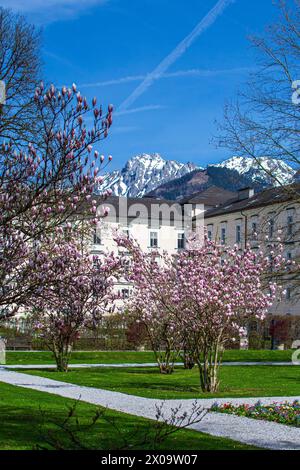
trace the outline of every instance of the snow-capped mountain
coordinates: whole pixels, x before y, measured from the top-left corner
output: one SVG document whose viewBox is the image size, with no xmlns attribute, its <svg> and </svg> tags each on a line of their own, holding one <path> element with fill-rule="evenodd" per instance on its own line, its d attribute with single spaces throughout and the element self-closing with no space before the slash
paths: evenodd
<svg viewBox="0 0 300 470">
<path fill-rule="evenodd" d="M 213 186 L 221 187 L 230 191 L 235 191 L 246 186 L 251 186 L 257 191 L 274 185 L 291 183 L 295 176 L 295 170 L 285 163 L 276 159 L 262 158 L 259 163 L 248 157 L 232 157 L 220 163 L 208 165 L 205 169 L 190 163 L 182 163 L 172 160 L 166 160 L 158 154 L 144 154 L 130 158 L 122 170 L 116 170 L 104 175 L 104 181 L 99 190 L 104 191 L 111 188 L 113 194 L 118 196 L 139 197 L 146 195 L 174 200 L 184 198 Z"/>
<path fill-rule="evenodd" d="M 226 168 L 237 171 L 241 175 L 243 175 L 254 182 L 261 183 L 268 183 L 275 186 L 282 184 L 287 184 L 292 182 L 295 172 L 290 166 L 283 162 L 278 160 L 265 157 L 261 158 L 257 161 L 248 157 L 232 157 L 218 164 L 210 165 L 210 166 Z"/>
<path fill-rule="evenodd" d="M 295 172 L 289 165 L 275 159 L 262 158 L 259 164 L 251 158 L 245 157 L 233 157 L 218 164 L 209 165 L 204 169 L 197 169 L 181 177 L 163 184 L 158 187 L 149 194 L 150 196 L 176 200 L 187 198 L 203 191 L 210 187 L 215 186 L 234 192 L 246 186 L 251 186 L 257 192 L 269 187 L 275 186 L 281 183 L 285 184 L 293 182 L 295 177 Z"/>
<path fill-rule="evenodd" d="M 157 153 L 153 154 L 147 154 L 146 153 L 130 158 L 122 170 L 116 170 L 103 176 L 104 180 L 99 189 L 101 191 L 111 189 L 114 195 L 120 196 L 137 197 L 141 197 L 145 194 L 153 190 L 160 185 L 176 178 L 178 178 L 200 167 L 190 163 L 182 163 L 172 160 L 166 160 Z"/>
</svg>

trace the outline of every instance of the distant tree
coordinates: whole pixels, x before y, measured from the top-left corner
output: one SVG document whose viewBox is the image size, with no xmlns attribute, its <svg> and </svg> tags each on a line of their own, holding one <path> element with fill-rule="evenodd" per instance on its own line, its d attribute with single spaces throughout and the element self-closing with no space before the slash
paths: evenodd
<svg viewBox="0 0 300 470">
<path fill-rule="evenodd" d="M 270 324 L 269 331 L 271 338 L 271 345 L 272 349 L 275 349 L 275 347 L 279 342 L 285 343 L 291 340 L 291 320 L 288 318 L 273 318 Z"/>
<path fill-rule="evenodd" d="M 10 10 L 0 7 L 0 80 L 4 82 L 5 86 L 6 100 L 5 105 L 0 105 L 0 138 L 13 141 L 14 145 L 19 147 L 24 145 L 29 142 L 35 142 L 42 131 L 42 124 L 38 119 L 37 111 L 34 99 L 34 91 L 42 75 L 40 52 L 41 35 L 39 30 L 34 26 L 28 23 L 21 15 L 14 13 Z"/>
<path fill-rule="evenodd" d="M 267 174 L 274 183 L 283 184 L 272 168 L 266 169 L 261 162 L 262 157 L 274 158 L 281 162 L 289 163 L 295 170 L 300 170 L 300 152 L 299 135 L 300 113 L 300 8 L 298 0 L 287 1 L 281 0 L 277 2 L 280 12 L 280 18 L 278 22 L 270 26 L 265 37 L 252 37 L 251 42 L 258 53 L 257 68 L 250 77 L 248 82 L 234 101 L 226 105 L 224 115 L 224 121 L 220 126 L 219 145 L 230 149 L 235 155 L 252 157 Z M 288 188 L 289 191 L 297 192 L 297 188 Z"/>
<path fill-rule="evenodd" d="M 136 349 L 137 349 L 142 346 L 144 346 L 147 339 L 147 331 L 145 327 L 142 323 L 138 323 L 133 319 L 130 318 L 130 314 L 129 312 L 125 312 L 130 319 L 127 318 L 126 332 L 126 336 L 127 342 L 131 345 Z"/>
</svg>

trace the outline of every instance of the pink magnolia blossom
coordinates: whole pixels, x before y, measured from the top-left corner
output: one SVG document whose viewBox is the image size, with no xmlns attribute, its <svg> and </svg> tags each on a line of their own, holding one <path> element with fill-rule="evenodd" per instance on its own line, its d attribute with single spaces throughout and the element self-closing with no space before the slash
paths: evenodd
<svg viewBox="0 0 300 470">
<path fill-rule="evenodd" d="M 57 227 L 77 228 L 70 221 L 78 209 L 87 202 L 97 186 L 101 165 L 94 169 L 89 154 L 93 146 L 106 137 L 110 123 L 99 116 L 95 117 L 91 111 L 93 123 L 90 130 L 86 128 L 85 121 L 89 114 L 89 108 L 86 101 L 82 98 L 75 85 L 68 89 L 64 86 L 60 91 L 53 84 L 46 90 L 41 82 L 35 90 L 34 100 L 37 114 L 42 129 L 38 143 L 30 142 L 27 147 L 15 148 L 13 142 L 4 140 L 0 142 L 0 157 L 1 161 L 0 182 L 0 280 L 1 284 L 0 307 L 3 315 L 10 315 L 14 313 L 31 290 L 32 285 L 28 269 L 28 260 L 38 244 L 43 242 L 44 237 L 54 233 Z M 85 103 L 81 110 L 77 108 L 78 103 Z M 94 208 L 90 220 L 95 219 Z M 106 115 L 111 115 L 112 111 L 111 106 Z"/>
<path fill-rule="evenodd" d="M 114 283 L 119 274 L 121 266 L 120 259 L 111 254 L 104 255 L 101 260 L 92 258 L 89 253 L 83 250 L 81 244 L 73 240 L 69 242 L 58 236 L 56 240 L 48 239 L 46 243 L 37 249 L 34 255 L 30 260 L 32 289 L 30 295 L 26 296 L 23 305 L 30 314 L 31 321 L 46 344 L 53 353 L 56 360 L 58 369 L 63 371 L 67 370 L 69 357 L 74 344 L 80 336 L 82 329 L 96 327 L 101 320 L 103 314 L 108 313 L 113 308 L 115 296 L 114 291 Z"/>
<path fill-rule="evenodd" d="M 286 268 L 278 246 L 276 256 L 274 251 L 271 259 L 261 252 L 256 253 L 249 248 L 240 251 L 238 247 L 229 248 L 206 240 L 202 243 L 195 243 L 190 239 L 185 249 L 175 257 L 153 251 L 147 255 L 130 239 L 118 236 L 117 241 L 119 245 L 126 248 L 132 256 L 132 262 L 127 271 L 127 279 L 134 284 L 134 292 L 128 303 L 128 308 L 147 329 L 149 338 L 161 366 L 162 358 L 160 348 L 170 355 L 169 349 L 184 349 L 199 367 L 202 389 L 206 391 L 216 391 L 219 383 L 217 373 L 222 351 L 228 340 L 238 339 L 252 319 L 262 320 L 276 297 L 278 289 L 276 282 L 276 275 Z"/>
</svg>

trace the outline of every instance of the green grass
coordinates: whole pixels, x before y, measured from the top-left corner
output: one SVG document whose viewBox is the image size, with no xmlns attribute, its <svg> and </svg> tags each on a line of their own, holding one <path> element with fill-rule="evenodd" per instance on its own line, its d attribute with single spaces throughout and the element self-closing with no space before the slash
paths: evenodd
<svg viewBox="0 0 300 470">
<path fill-rule="evenodd" d="M 77 351 L 73 351 L 71 358 L 71 363 L 75 364 L 82 363 L 88 363 L 92 364 L 99 363 L 105 363 L 109 364 L 118 363 L 137 363 L 154 362 L 155 360 L 153 352 L 114 351 Z M 7 364 L 18 364 L 22 365 L 31 364 L 54 364 L 52 353 L 48 351 L 8 351 L 6 356 Z"/>
<path fill-rule="evenodd" d="M 135 363 L 154 362 L 155 360 L 153 353 L 148 351 L 144 352 L 122 351 L 112 351 L 78 352 L 74 351 L 71 358 L 71 363 L 105 363 L 109 364 L 116 363 Z M 281 351 L 277 350 L 273 351 L 269 350 L 227 350 L 224 354 L 223 361 L 258 361 L 291 362 L 292 350 Z M 22 365 L 29 364 L 54 364 L 51 352 L 45 351 L 7 351 L 7 364 L 18 364 Z"/>
<path fill-rule="evenodd" d="M 0 383 L 0 450 L 30 450 L 39 445 L 45 445 L 45 437 L 50 432 L 57 432 L 57 428 L 53 423 L 61 422 L 66 416 L 69 408 L 74 404 L 73 400 L 68 399 L 46 393 Z M 168 450 L 243 450 L 256 448 L 227 439 L 216 437 L 190 430 L 179 430 L 176 434 L 169 436 L 165 442 L 158 448 Z M 96 410 L 96 406 L 81 402 L 77 404 L 76 412 L 82 426 L 80 436 L 89 448 L 99 448 L 100 435 L 103 449 L 117 449 L 121 438 L 115 430 L 103 422 L 97 424 L 91 429 L 86 430 Z M 121 413 L 106 411 L 107 416 L 115 419 L 118 426 L 123 434 L 133 432 L 137 426 L 141 434 L 151 426 L 153 422 Z M 59 430 L 56 435 L 59 439 L 66 446 L 65 434 Z M 147 446 L 145 450 L 151 450 L 151 446 Z M 69 445 L 69 450 L 74 447 Z"/>
<path fill-rule="evenodd" d="M 156 368 L 102 368 L 70 369 L 68 373 L 61 373 L 54 370 L 33 370 L 25 372 L 32 374 L 81 385 L 106 389 L 147 397 L 158 398 L 184 398 L 225 397 L 284 396 L 300 396 L 300 367 L 294 366 L 223 366 L 220 372 L 221 384 L 219 392 L 214 394 L 205 394 L 199 391 L 199 380 L 197 368 L 186 370 L 178 367 L 172 375 L 161 375 Z"/>
</svg>

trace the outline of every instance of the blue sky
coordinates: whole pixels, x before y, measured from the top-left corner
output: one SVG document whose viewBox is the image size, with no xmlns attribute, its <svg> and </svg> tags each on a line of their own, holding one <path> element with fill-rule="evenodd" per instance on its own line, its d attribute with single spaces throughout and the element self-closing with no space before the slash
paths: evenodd
<svg viewBox="0 0 300 470">
<path fill-rule="evenodd" d="M 57 85 L 76 83 L 83 94 L 89 97 L 96 96 L 103 105 L 113 103 L 116 110 L 113 127 L 108 138 L 101 146 L 101 153 L 114 155 L 111 169 L 121 167 L 129 157 L 141 153 L 159 152 L 166 158 L 184 162 L 191 161 L 199 165 L 220 161 L 231 155 L 223 149 L 216 149 L 211 140 L 216 133 L 215 120 L 221 120 L 225 101 L 233 97 L 239 86 L 247 79 L 247 74 L 255 68 L 255 54 L 247 39 L 248 35 L 262 33 L 267 24 L 276 18 L 277 12 L 271 0 L 236 0 L 229 4 L 206 29 L 199 34 L 184 52 L 178 54 L 161 77 L 153 81 L 133 102 L 126 106 L 126 100 L 141 83 L 178 45 L 216 4 L 216 0 L 27 0 L 0 0 L 0 4 L 23 12 L 29 20 L 43 27 L 43 56 L 45 76 Z"/>
</svg>

